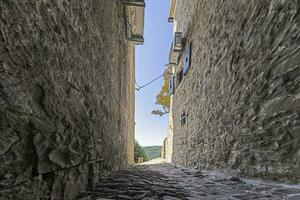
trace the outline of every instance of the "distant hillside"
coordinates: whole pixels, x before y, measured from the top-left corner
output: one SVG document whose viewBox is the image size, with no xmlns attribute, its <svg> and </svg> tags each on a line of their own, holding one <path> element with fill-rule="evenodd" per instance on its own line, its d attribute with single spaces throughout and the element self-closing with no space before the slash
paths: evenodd
<svg viewBox="0 0 300 200">
<path fill-rule="evenodd" d="M 145 152 L 146 155 L 149 160 L 156 158 L 161 157 L 161 148 L 163 147 L 159 146 L 144 146 L 146 147 L 142 147 Z"/>
</svg>

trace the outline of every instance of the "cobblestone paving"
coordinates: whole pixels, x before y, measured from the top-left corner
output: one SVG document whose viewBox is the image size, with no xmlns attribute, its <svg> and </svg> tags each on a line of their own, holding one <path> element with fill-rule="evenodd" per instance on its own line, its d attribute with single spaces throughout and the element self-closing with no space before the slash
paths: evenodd
<svg viewBox="0 0 300 200">
<path fill-rule="evenodd" d="M 157 164 L 153 165 L 144 165 L 138 166 L 125 170 L 119 172 L 112 177 L 98 184 L 94 191 L 86 192 L 80 200 L 86 200 L 125 199 L 162 200 L 175 200 L 179 199 L 196 200 L 246 200 L 250 199 L 269 200 L 300 200 L 300 185 L 294 185 L 280 184 L 272 182 L 265 182 L 257 180 L 243 179 L 234 176 L 230 176 L 209 172 L 202 172 L 192 169 L 188 169 L 167 164 Z"/>
</svg>

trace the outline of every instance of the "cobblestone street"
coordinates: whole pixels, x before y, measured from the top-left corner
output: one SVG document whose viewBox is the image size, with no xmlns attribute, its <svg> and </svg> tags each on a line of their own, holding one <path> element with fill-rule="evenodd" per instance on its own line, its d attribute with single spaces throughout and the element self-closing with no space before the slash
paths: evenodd
<svg viewBox="0 0 300 200">
<path fill-rule="evenodd" d="M 200 172 L 196 170 L 179 167 L 165 163 L 159 163 L 161 164 L 139 165 L 129 169 L 119 172 L 114 176 L 99 184 L 94 191 L 86 192 L 80 200 L 88 200 L 95 199 L 99 200 L 112 199 L 140 199 L 149 200 L 153 199 L 174 200 L 178 199 L 201 200 L 212 200 L 216 199 L 221 200 L 246 200 L 250 199 L 271 200 L 281 200 L 285 199 L 292 200 L 300 200 L 300 185 L 295 185 L 279 184 L 272 182 L 265 182 L 251 179 L 241 179 L 235 176 L 230 176 L 209 172 Z"/>
</svg>

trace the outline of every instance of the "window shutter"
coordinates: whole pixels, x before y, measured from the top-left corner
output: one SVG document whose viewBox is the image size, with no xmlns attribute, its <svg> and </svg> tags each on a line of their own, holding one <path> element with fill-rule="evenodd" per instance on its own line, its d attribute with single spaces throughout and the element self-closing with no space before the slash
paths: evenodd
<svg viewBox="0 0 300 200">
<path fill-rule="evenodd" d="M 191 43 L 192 42 L 188 43 L 185 51 L 185 56 L 184 65 L 183 74 L 186 75 L 190 67 L 190 64 L 191 60 L 190 62 L 191 54 Z"/>
<path fill-rule="evenodd" d="M 170 94 L 174 94 L 175 90 L 175 85 L 174 84 L 175 80 L 174 82 L 174 76 L 172 75 L 170 79 Z"/>
</svg>

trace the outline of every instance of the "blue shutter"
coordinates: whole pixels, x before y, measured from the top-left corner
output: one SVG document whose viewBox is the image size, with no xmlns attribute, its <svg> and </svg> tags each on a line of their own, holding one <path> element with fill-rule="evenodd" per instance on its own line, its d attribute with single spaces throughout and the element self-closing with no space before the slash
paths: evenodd
<svg viewBox="0 0 300 200">
<path fill-rule="evenodd" d="M 188 43 L 185 51 L 184 65 L 183 74 L 186 75 L 189 70 L 190 66 L 190 64 L 191 60 L 190 62 L 191 54 L 191 43 L 192 42 Z"/>
<path fill-rule="evenodd" d="M 175 90 L 174 80 L 174 76 L 172 75 L 170 79 L 170 94 L 174 94 Z"/>
</svg>

